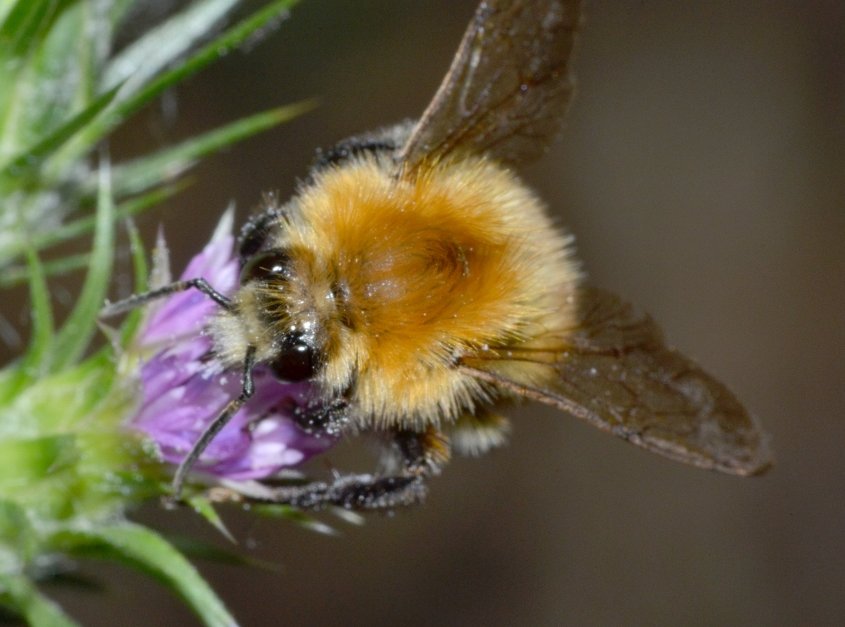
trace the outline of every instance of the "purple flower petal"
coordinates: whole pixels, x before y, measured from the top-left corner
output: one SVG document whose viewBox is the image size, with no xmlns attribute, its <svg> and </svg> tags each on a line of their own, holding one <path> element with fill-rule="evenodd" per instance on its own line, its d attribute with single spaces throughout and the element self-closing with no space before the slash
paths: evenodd
<svg viewBox="0 0 845 627">
<path fill-rule="evenodd" d="M 149 317 L 139 335 L 138 345 L 147 351 L 155 351 L 141 367 L 142 403 L 129 425 L 149 436 L 158 446 L 164 460 L 179 464 L 207 426 L 241 390 L 240 373 L 221 369 L 220 364 L 209 358 L 212 344 L 204 330 L 209 320 L 217 311 L 217 305 L 195 289 L 169 296 Z M 309 384 L 288 384 L 279 382 L 261 368 L 254 370 L 255 394 L 210 443 L 197 464 L 197 469 L 224 478 L 238 480 L 266 478 L 324 451 L 335 443 L 333 438 L 311 436 L 302 431 L 291 418 L 291 411 L 308 400 Z M 181 279 L 203 277 L 222 294 L 231 295 L 237 287 L 238 263 L 234 256 L 231 213 L 227 211 L 204 250 L 191 260 Z"/>
<path fill-rule="evenodd" d="M 141 344 L 146 347 L 162 343 L 171 343 L 183 336 L 194 337 L 201 333 L 209 317 L 217 311 L 217 305 L 201 292 L 192 289 L 175 294 L 164 301 L 151 315 L 141 336 Z M 234 237 L 231 233 L 232 227 L 232 212 L 227 211 L 222 218 L 211 239 L 200 254 L 192 258 L 180 279 L 204 278 L 217 290 L 225 295 L 231 295 L 237 287 L 238 275 L 238 263 L 233 254 L 234 246 Z"/>
</svg>

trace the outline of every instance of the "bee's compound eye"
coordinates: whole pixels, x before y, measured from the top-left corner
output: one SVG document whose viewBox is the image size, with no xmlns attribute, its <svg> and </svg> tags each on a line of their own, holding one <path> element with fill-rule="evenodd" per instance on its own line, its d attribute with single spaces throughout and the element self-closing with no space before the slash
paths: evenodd
<svg viewBox="0 0 845 627">
<path fill-rule="evenodd" d="M 264 281 L 285 276 L 289 268 L 290 258 L 286 251 L 279 249 L 276 249 L 260 253 L 248 259 L 241 270 L 240 279 L 241 285 L 254 281 Z"/>
<path fill-rule="evenodd" d="M 315 349 L 302 334 L 294 333 L 287 337 L 276 354 L 275 358 L 269 364 L 275 376 L 279 379 L 286 382 L 299 382 L 313 378 L 317 371 L 319 359 Z"/>
</svg>

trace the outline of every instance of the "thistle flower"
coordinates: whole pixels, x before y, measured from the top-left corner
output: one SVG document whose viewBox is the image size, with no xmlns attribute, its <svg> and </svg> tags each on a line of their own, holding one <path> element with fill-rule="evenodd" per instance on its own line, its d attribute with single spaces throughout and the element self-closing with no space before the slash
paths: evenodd
<svg viewBox="0 0 845 627">
<path fill-rule="evenodd" d="M 205 333 L 205 327 L 219 307 L 201 293 L 189 291 L 171 295 L 153 311 L 138 335 L 138 348 L 150 357 L 144 360 L 141 372 L 142 401 L 138 413 L 129 421 L 132 427 L 144 433 L 156 443 L 164 460 L 178 465 L 205 428 L 240 391 L 240 373 L 224 370 L 213 357 L 211 340 Z M 333 444 L 332 438 L 310 436 L 301 430 L 291 418 L 292 411 L 308 400 L 309 384 L 284 384 L 273 378 L 266 370 L 259 368 L 254 371 L 255 394 L 214 439 L 200 458 L 195 469 L 229 480 L 262 479 L 296 465 L 325 450 Z M 190 262 L 180 278 L 203 277 L 224 295 L 231 295 L 237 285 L 238 268 L 232 233 L 232 211 L 227 211 L 221 219 L 210 241 Z M 164 238 L 160 236 L 158 262 L 153 274 L 167 280 L 169 276 Z"/>
<path fill-rule="evenodd" d="M 111 164 L 105 150 L 92 159 L 114 130 L 145 105 L 279 19 L 296 0 L 269 0 L 240 22 L 212 37 L 240 0 L 194 0 L 115 51 L 113 36 L 141 2 L 134 0 L 6 0 L 0 8 L 0 289 L 27 282 L 31 323 L 29 344 L 18 358 L 0 368 L 0 615 L 38 625 L 76 625 L 43 591 L 39 583 L 59 577 L 75 560 L 94 555 L 138 568 L 173 589 L 208 626 L 236 624 L 220 600 L 181 553 L 156 531 L 128 520 L 128 513 L 142 502 L 161 496 L 169 482 L 160 458 L 176 463 L 209 417 L 239 383 L 228 373 L 213 370 L 201 322 L 215 307 L 197 294 L 185 293 L 168 300 L 139 327 L 141 311 L 129 316 L 113 346 L 96 348 L 97 316 L 108 290 L 117 220 L 156 204 L 185 186 L 178 178 L 204 156 L 292 118 L 311 106 L 299 104 L 259 113 L 128 162 Z M 313 442 L 283 417 L 282 406 L 295 407 L 305 389 L 283 387 L 262 377 L 261 392 L 207 453 L 200 469 L 220 477 L 244 479 L 269 476 L 323 449 L 329 442 Z M 231 235 L 223 227 L 186 273 L 204 272 L 222 288 L 235 286 Z M 55 325 L 49 283 L 54 276 L 85 269 L 84 283 L 62 325 Z M 91 234 L 90 252 L 66 257 L 52 247 Z M 130 230 L 136 282 L 144 283 L 147 275 L 142 245 Z M 128 427 L 142 431 L 157 443 L 161 455 L 156 459 Z M 210 504 L 194 499 L 194 506 L 212 523 L 220 522 Z M 132 368 L 132 355 L 146 357 L 140 371 Z"/>
</svg>

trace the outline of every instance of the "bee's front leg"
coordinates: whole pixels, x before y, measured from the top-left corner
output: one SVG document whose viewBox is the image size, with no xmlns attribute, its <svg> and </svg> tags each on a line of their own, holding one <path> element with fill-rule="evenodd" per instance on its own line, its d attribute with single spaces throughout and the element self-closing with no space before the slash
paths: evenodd
<svg viewBox="0 0 845 627">
<path fill-rule="evenodd" d="M 303 405 L 296 406 L 291 413 L 293 419 L 300 428 L 310 435 L 319 437 L 324 436 L 336 437 L 342 435 L 350 423 L 348 403 L 344 399 L 340 398 L 329 402 L 309 402 Z"/>
</svg>

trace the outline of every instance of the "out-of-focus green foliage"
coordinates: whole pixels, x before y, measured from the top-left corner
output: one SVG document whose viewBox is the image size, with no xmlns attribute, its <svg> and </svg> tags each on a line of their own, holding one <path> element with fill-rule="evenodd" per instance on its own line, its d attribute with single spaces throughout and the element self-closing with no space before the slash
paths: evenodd
<svg viewBox="0 0 845 627">
<path fill-rule="evenodd" d="M 129 344 L 140 314 L 132 314 L 109 346 L 91 354 L 91 341 L 97 330 L 97 315 L 106 294 L 113 261 L 116 223 L 178 191 L 185 184 L 178 179 L 201 157 L 298 115 L 310 105 L 304 103 L 263 112 L 126 163 L 112 164 L 104 147 L 110 134 L 142 107 L 283 15 L 295 0 L 271 1 L 243 20 L 226 27 L 239 0 L 196 0 L 178 13 L 153 26 L 115 52 L 115 36 L 141 0 L 0 0 L 0 289 L 28 282 L 32 327 L 27 351 L 0 371 L 0 605 L 34 625 L 69 625 L 76 624 L 39 590 L 37 582 L 61 574 L 62 563 L 75 556 L 111 559 L 139 568 L 171 587 L 209 625 L 235 624 L 227 610 L 180 552 L 156 533 L 125 520 L 127 508 L 161 494 L 167 484 L 159 464 L 139 439 L 122 427 L 134 408 L 137 380 L 120 371 L 116 353 Z M 85 269 L 84 284 L 63 324 L 56 326 L 48 284 L 50 275 Z M 41 262 L 50 247 L 91 233 L 90 252 Z M 144 251 L 131 231 L 136 284 L 143 285 L 147 273 Z M 209 503 L 201 504 L 203 515 L 222 527 Z"/>
</svg>

